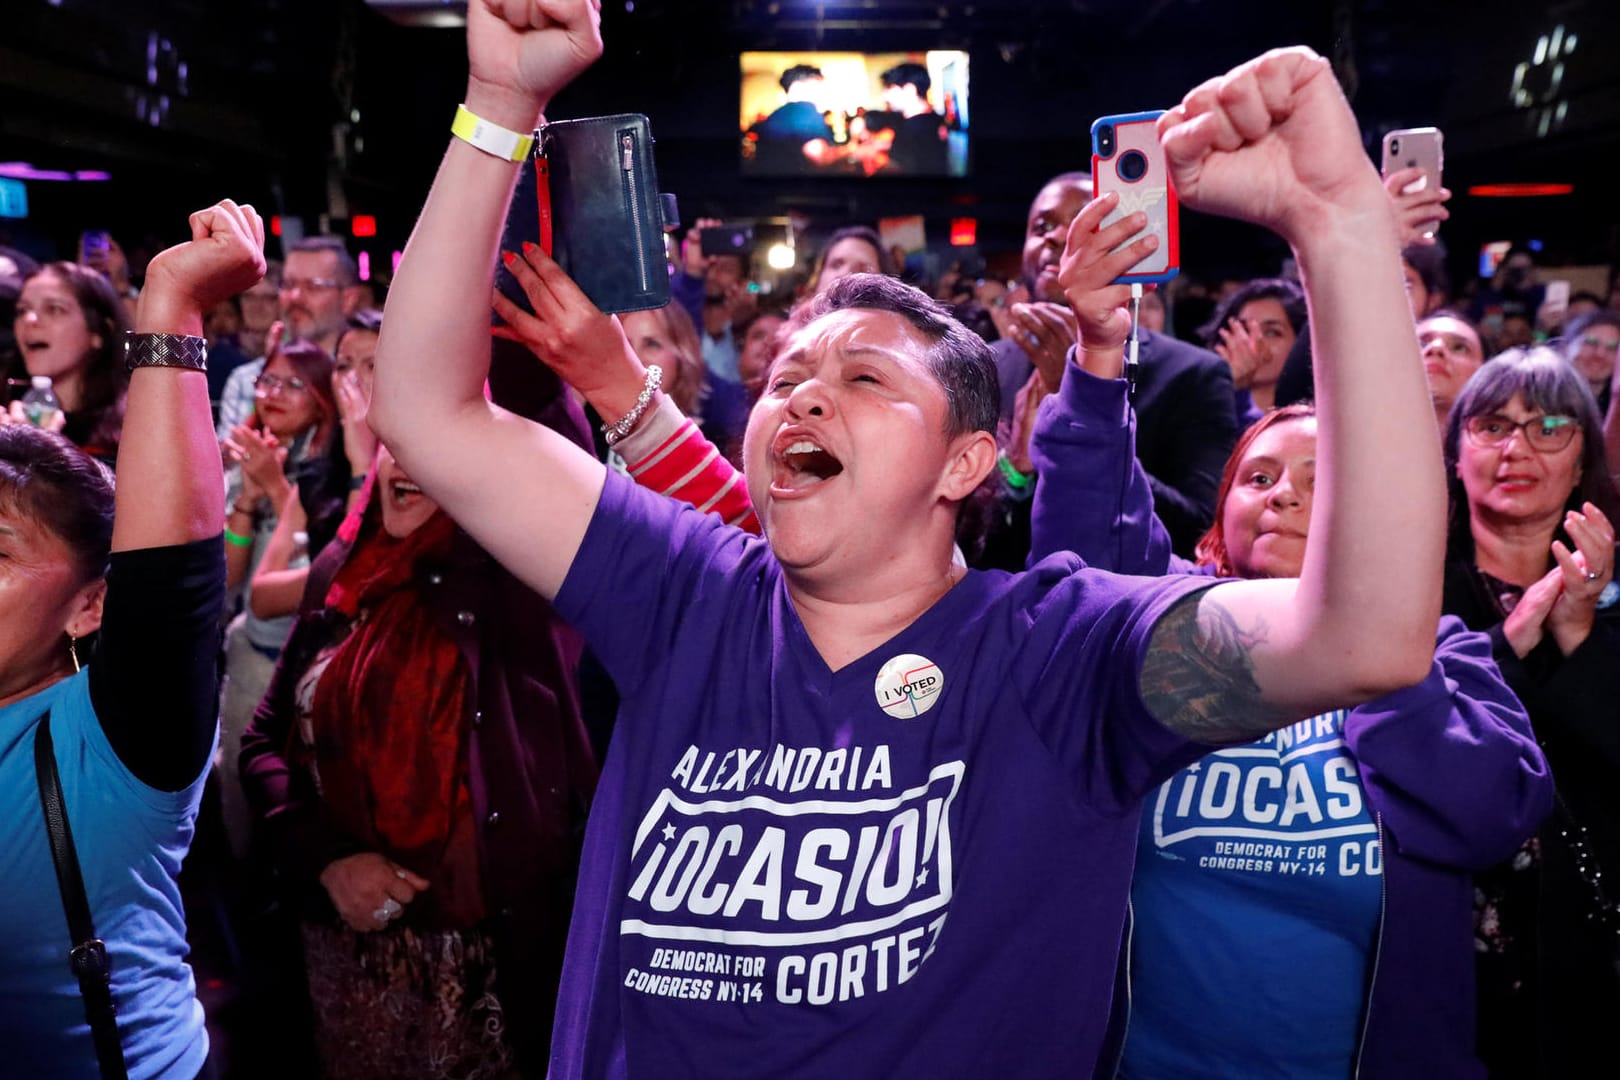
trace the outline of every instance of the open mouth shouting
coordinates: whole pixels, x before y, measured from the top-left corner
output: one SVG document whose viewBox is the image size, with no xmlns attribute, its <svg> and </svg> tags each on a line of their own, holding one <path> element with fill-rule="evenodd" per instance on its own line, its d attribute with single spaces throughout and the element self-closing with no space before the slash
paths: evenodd
<svg viewBox="0 0 1620 1080">
<path fill-rule="evenodd" d="M 386 488 L 388 497 L 397 509 L 404 509 L 411 505 L 414 500 L 422 497 L 423 493 L 420 487 L 407 479 L 400 477 L 396 477 L 387 483 Z"/>
<path fill-rule="evenodd" d="M 803 431 L 788 431 L 778 436 L 773 449 L 773 495 L 807 492 L 843 472 L 844 466 L 838 458 L 824 447 L 818 439 Z"/>
</svg>

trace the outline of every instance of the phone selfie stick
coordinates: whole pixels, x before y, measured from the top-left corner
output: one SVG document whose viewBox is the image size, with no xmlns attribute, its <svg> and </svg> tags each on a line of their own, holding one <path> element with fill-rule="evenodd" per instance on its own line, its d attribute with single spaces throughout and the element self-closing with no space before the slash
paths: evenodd
<svg viewBox="0 0 1620 1080">
<path fill-rule="evenodd" d="M 1128 339 L 1125 371 L 1128 387 L 1128 396 L 1134 400 L 1139 368 L 1139 316 L 1140 304 L 1143 294 L 1143 286 L 1139 281 L 1130 284 L 1130 300 L 1129 311 L 1131 322 L 1131 327 Z"/>
</svg>

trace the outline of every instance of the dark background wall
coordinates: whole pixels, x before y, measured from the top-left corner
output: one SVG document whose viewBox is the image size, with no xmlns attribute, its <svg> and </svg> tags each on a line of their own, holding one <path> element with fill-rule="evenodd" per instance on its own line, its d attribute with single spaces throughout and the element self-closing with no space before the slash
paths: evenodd
<svg viewBox="0 0 1620 1080">
<path fill-rule="evenodd" d="M 552 105 L 553 118 L 637 110 L 651 117 L 663 188 L 679 193 L 685 216 L 761 217 L 797 212 L 816 230 L 895 214 L 926 213 L 932 240 L 955 215 L 979 219 L 979 254 L 993 257 L 1017 250 L 1027 201 L 1047 175 L 1086 164 L 1089 121 L 1103 113 L 1169 106 L 1193 85 L 1268 47 L 1305 42 L 1331 58 L 1349 90 L 1371 153 L 1389 128 L 1435 123 L 1446 131 L 1447 183 L 1458 193 L 1445 234 L 1458 267 L 1468 266 L 1482 240 L 1536 238 L 1548 263 L 1620 262 L 1620 217 L 1610 196 L 1620 143 L 1620 4 L 1599 0 L 1545 4 L 1366 0 L 1217 2 L 1213 0 L 605 0 L 603 60 Z M 25 160 L 41 168 L 104 169 L 113 179 L 99 183 L 28 183 L 32 214 L 24 223 L 0 219 L 0 237 L 44 253 L 71 251 L 80 228 L 109 227 L 134 250 L 173 241 L 188 211 L 227 194 L 318 227 L 320 216 L 375 215 L 380 235 L 361 243 L 381 265 L 405 239 L 435 167 L 466 76 L 461 31 L 402 25 L 358 0 L 7 0 L 0 45 L 0 161 Z M 961 47 L 972 52 L 972 172 L 965 180 L 770 181 L 741 177 L 736 159 L 737 53 L 758 48 L 909 49 Z M 1272 270 L 1285 252 L 1253 229 L 1187 215 L 1183 249 L 1188 268 L 1216 273 Z M 1467 186 L 1510 179 L 1574 183 L 1570 196 L 1534 199 L 1471 198 Z M 1555 89 L 1552 59 L 1533 65 L 1537 41 L 1557 26 L 1578 39 Z M 1529 108 L 1509 99 L 1520 62 Z M 436 14 L 455 14 L 456 4 L 427 4 Z"/>
</svg>

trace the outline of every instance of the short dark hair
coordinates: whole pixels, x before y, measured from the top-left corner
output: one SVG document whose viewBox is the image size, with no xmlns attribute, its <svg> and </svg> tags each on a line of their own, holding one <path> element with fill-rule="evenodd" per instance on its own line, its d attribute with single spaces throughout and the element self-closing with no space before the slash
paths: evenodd
<svg viewBox="0 0 1620 1080">
<path fill-rule="evenodd" d="M 109 467 L 79 449 L 64 436 L 24 424 L 0 425 L 0 505 L 18 516 L 41 525 L 68 547 L 76 560 L 80 581 L 87 582 L 105 574 L 109 557 L 114 518 L 114 477 Z"/>
<path fill-rule="evenodd" d="M 881 84 L 886 87 L 910 85 L 914 86 L 919 96 L 926 96 L 931 86 L 931 79 L 926 66 L 913 62 L 902 62 L 882 73 L 880 77 Z"/>
<path fill-rule="evenodd" d="M 781 75 L 779 81 L 784 92 L 788 91 L 794 83 L 807 79 L 820 79 L 824 77 L 822 71 L 816 66 L 805 64 L 799 64 L 788 68 Z"/>
<path fill-rule="evenodd" d="M 1212 347 L 1220 341 L 1219 331 L 1249 303 L 1259 299 L 1275 299 L 1281 304 L 1293 330 L 1297 334 L 1305 324 L 1307 311 L 1303 290 L 1294 282 L 1280 277 L 1251 280 L 1236 290 L 1218 305 L 1212 319 L 1198 329 L 1199 336 L 1207 346 Z"/>
<path fill-rule="evenodd" d="M 892 261 L 884 249 L 879 233 L 871 227 L 863 225 L 851 225 L 841 227 L 833 232 L 821 249 L 816 259 L 811 279 L 812 284 L 819 281 L 829 252 L 839 243 L 847 239 L 855 239 L 870 245 L 876 253 L 878 266 L 884 274 L 893 275 Z"/>
<path fill-rule="evenodd" d="M 1401 253 L 1403 259 L 1417 274 L 1425 289 L 1431 296 L 1449 294 L 1450 282 L 1446 269 L 1446 251 L 1440 243 L 1407 245 Z"/>
<path fill-rule="evenodd" d="M 971 431 L 996 432 L 1001 410 L 998 374 L 992 351 L 983 340 L 955 319 L 948 308 L 916 288 L 884 275 L 863 273 L 847 276 L 796 309 L 789 326 L 795 331 L 839 310 L 860 309 L 890 312 L 907 320 L 931 345 L 926 361 L 947 396 L 946 434 L 949 439 Z"/>
<path fill-rule="evenodd" d="M 1511 348 L 1483 364 L 1464 385 L 1447 417 L 1443 445 L 1450 510 L 1448 537 L 1448 559 L 1473 559 L 1473 543 L 1466 493 L 1458 473 L 1463 423 L 1473 417 L 1498 410 L 1516 395 L 1521 396 L 1527 407 L 1548 414 L 1574 417 L 1582 433 L 1581 479 L 1567 500 L 1566 509 L 1579 509 L 1584 502 L 1590 501 L 1612 519 L 1620 512 L 1620 505 L 1606 460 L 1602 418 L 1587 382 L 1557 351 L 1543 346 Z M 1560 524 L 1557 536 L 1573 549 Z"/>
<path fill-rule="evenodd" d="M 355 285 L 359 283 L 358 265 L 354 257 L 349 251 L 346 243 L 341 237 L 330 235 L 316 235 L 297 240 L 288 250 L 289 255 L 296 252 L 315 253 L 331 252 L 336 256 L 340 283 L 345 286 Z"/>
<path fill-rule="evenodd" d="M 1083 170 L 1071 170 L 1054 175 L 1044 182 L 1038 192 L 1059 183 L 1068 184 L 1087 185 L 1094 186 L 1094 177 L 1091 172 Z"/>
</svg>

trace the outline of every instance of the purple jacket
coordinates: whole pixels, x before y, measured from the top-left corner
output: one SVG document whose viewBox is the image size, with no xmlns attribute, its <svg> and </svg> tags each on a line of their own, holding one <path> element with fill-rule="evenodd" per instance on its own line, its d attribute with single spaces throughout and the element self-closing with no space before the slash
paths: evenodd
<svg viewBox="0 0 1620 1080">
<path fill-rule="evenodd" d="M 1344 733 L 1385 844 L 1384 910 L 1371 973 L 1355 1075 L 1367 1077 L 1477 1077 L 1485 1074 L 1475 1055 L 1472 872 L 1506 859 L 1552 810 L 1552 779 L 1522 706 L 1509 690 L 1493 660 L 1490 639 L 1449 616 L 1441 620 L 1431 674 L 1418 684 L 1350 711 Z M 1136 574 L 1210 573 L 1170 554 L 1169 538 L 1153 514 L 1151 492 L 1133 451 L 1134 424 L 1123 381 L 1099 380 L 1069 364 L 1060 392 L 1043 405 L 1030 450 L 1039 477 L 1033 512 L 1031 559 L 1070 549 L 1095 567 Z"/>
</svg>

